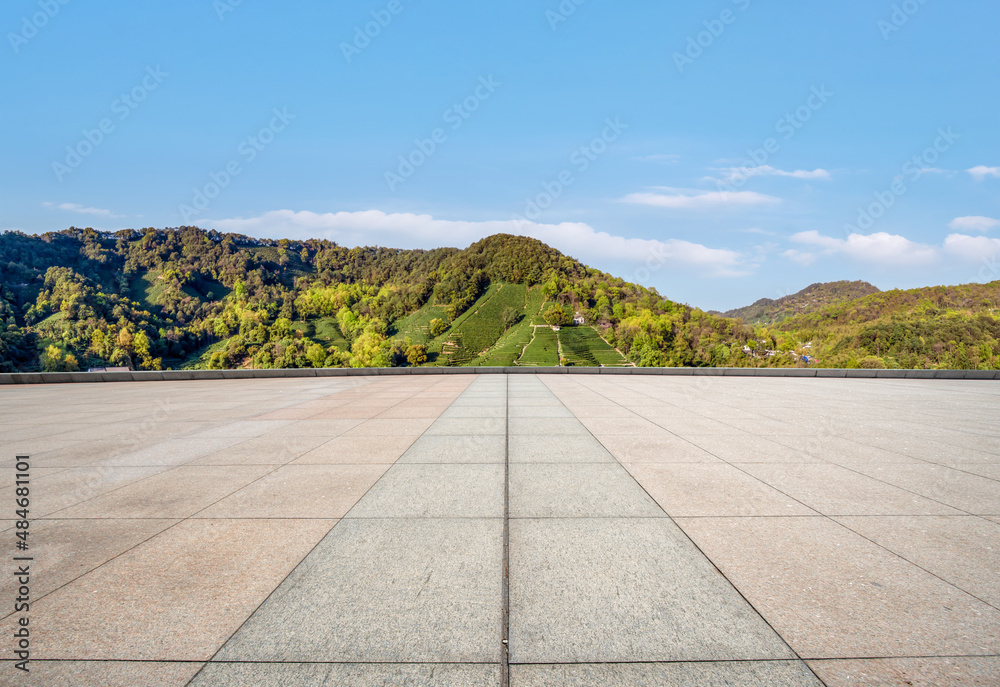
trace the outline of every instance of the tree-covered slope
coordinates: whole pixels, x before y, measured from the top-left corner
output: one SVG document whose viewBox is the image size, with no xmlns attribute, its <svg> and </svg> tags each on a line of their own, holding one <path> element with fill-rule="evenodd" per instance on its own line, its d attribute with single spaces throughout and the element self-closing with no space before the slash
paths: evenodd
<svg viewBox="0 0 1000 687">
<path fill-rule="evenodd" d="M 1000 281 L 989 283 L 886 291 L 832 305 L 783 320 L 770 331 L 780 345 L 801 347 L 811 343 L 810 351 L 824 367 L 918 368 L 1000 369 Z"/>
<path fill-rule="evenodd" d="M 56 370 L 113 364 L 142 369 L 186 366 L 227 367 L 382 366 L 421 364 L 506 364 L 517 360 L 543 312 L 561 322 L 579 314 L 606 339 L 582 337 L 574 345 L 575 360 L 607 359 L 606 350 L 592 357 L 585 348 L 586 340 L 619 349 L 633 363 L 645 365 L 749 364 L 740 353 L 754 332 L 743 324 L 669 301 L 654 291 L 594 270 L 534 239 L 508 235 L 490 236 L 465 249 L 403 250 L 384 248 L 346 248 L 328 241 L 264 240 L 190 227 L 175 229 L 124 230 L 113 234 L 75 228 L 34 237 L 11 231 L 0 235 L 0 312 L 5 328 L 0 343 L 0 368 L 7 370 Z"/>
</svg>

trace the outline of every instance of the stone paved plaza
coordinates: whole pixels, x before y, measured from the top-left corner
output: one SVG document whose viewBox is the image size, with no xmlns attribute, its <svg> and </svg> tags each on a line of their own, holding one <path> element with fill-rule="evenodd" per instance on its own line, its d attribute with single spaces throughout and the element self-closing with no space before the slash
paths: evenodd
<svg viewBox="0 0 1000 687">
<path fill-rule="evenodd" d="M 581 375 L 441 375 L 11 386 L 0 387 L 2 467 L 0 547 L 7 571 L 14 551 L 14 456 L 31 455 L 31 674 L 24 678 L 9 661 L 0 664 L 0 685 L 122 686 L 467 685 L 729 685 L 766 687 L 820 685 L 998 685 L 1000 669 L 1000 382 Z M 1 576 L 3 658 L 13 651 L 15 579 Z"/>
</svg>

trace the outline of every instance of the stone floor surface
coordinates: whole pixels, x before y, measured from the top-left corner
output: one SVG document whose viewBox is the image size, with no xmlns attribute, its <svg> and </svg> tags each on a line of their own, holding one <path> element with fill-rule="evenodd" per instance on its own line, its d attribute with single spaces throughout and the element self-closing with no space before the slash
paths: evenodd
<svg viewBox="0 0 1000 687">
<path fill-rule="evenodd" d="M 979 381 L 463 374 L 457 375 L 0 386 L 0 547 L 13 572 L 15 455 L 31 456 L 31 673 L 16 671 L 12 661 L 14 575 L 0 576 L 1 685 L 152 686 L 489 685 L 907 686 L 1000 685 L 1000 382 Z"/>
</svg>

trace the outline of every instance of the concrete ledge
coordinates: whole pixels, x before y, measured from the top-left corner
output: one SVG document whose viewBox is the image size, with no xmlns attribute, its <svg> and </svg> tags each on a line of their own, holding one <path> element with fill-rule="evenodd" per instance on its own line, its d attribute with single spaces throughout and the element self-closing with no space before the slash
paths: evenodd
<svg viewBox="0 0 1000 687">
<path fill-rule="evenodd" d="M 618 368 L 602 367 L 426 367 L 422 368 L 335 368 L 207 370 L 177 370 L 122 372 L 28 373 L 0 373 L 0 385 L 23 384 L 51 384 L 108 382 L 255 379 L 420 375 L 466 374 L 573 374 L 746 377 L 801 378 L 937 379 L 942 380 L 1000 380 L 1000 371 L 950 370 L 884 370 L 808 368 L 654 368 L 628 367 Z"/>
<path fill-rule="evenodd" d="M 964 379 L 977 379 L 981 380 L 986 379 L 991 380 L 996 379 L 1000 379 L 1000 372 L 996 371 L 980 371 L 970 370 L 965 372 Z"/>
</svg>

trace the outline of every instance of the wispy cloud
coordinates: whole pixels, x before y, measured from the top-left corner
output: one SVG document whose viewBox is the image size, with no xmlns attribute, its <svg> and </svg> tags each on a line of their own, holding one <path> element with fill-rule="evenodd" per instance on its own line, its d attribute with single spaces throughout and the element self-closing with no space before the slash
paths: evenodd
<svg viewBox="0 0 1000 687">
<path fill-rule="evenodd" d="M 948 226 L 957 231 L 975 231 L 986 232 L 996 227 L 1000 226 L 1000 220 L 983 216 L 965 216 L 953 219 Z"/>
<path fill-rule="evenodd" d="M 794 242 L 810 246 L 823 255 L 842 255 L 854 261 L 869 263 L 885 267 L 897 267 L 921 265 L 931 263 L 937 259 L 938 253 L 934 247 L 914 242 L 902 236 L 880 232 L 867 235 L 851 234 L 844 239 L 823 235 L 816 230 L 796 233 L 790 238 Z M 796 252 L 792 255 L 785 256 L 802 263 L 808 254 Z"/>
<path fill-rule="evenodd" d="M 110 210 L 92 207 L 89 207 L 74 203 L 62 203 L 58 204 L 49 202 L 45 202 L 42 206 L 49 207 L 53 207 L 57 209 L 77 213 L 112 218 L 117 218 L 123 216 L 114 213 Z"/>
<path fill-rule="evenodd" d="M 679 239 L 656 240 L 622 237 L 599 231 L 584 223 L 542 224 L 518 220 L 464 221 L 436 219 L 429 214 L 387 213 L 376 210 L 353 212 L 319 213 L 308 211 L 277 210 L 257 217 L 197 221 L 200 226 L 258 237 L 300 239 L 325 238 L 346 246 L 379 244 L 403 248 L 431 248 L 445 245 L 465 246 L 494 233 L 508 233 L 533 237 L 586 262 L 616 261 L 686 267 L 710 276 L 734 277 L 746 275 L 749 268 L 742 253 L 722 248 L 713 248 Z"/>
<path fill-rule="evenodd" d="M 958 234 L 949 234 L 944 241 L 944 249 L 951 255 L 972 263 L 978 263 L 986 259 L 990 259 L 1000 255 L 1000 239 L 981 236 L 973 236 Z"/>
<path fill-rule="evenodd" d="M 978 181 L 982 181 L 988 176 L 996 177 L 1000 178 L 1000 167 L 991 167 L 980 165 L 969 169 L 966 171 Z"/>
<path fill-rule="evenodd" d="M 629 194 L 623 200 L 628 203 L 675 209 L 712 209 L 742 206 L 762 206 L 779 204 L 782 199 L 756 192 L 740 191 L 735 192 L 721 191 L 698 191 L 663 187 L 658 189 L 666 193 L 656 193 L 650 192 Z"/>
<path fill-rule="evenodd" d="M 787 177 L 806 180 L 830 180 L 832 176 L 829 170 L 819 168 L 812 170 L 800 170 L 788 171 L 779 169 L 769 165 L 719 168 L 715 171 L 722 172 L 721 178 L 711 177 L 706 177 L 706 180 L 730 183 L 736 180 L 760 176 L 766 176 Z"/>
</svg>

